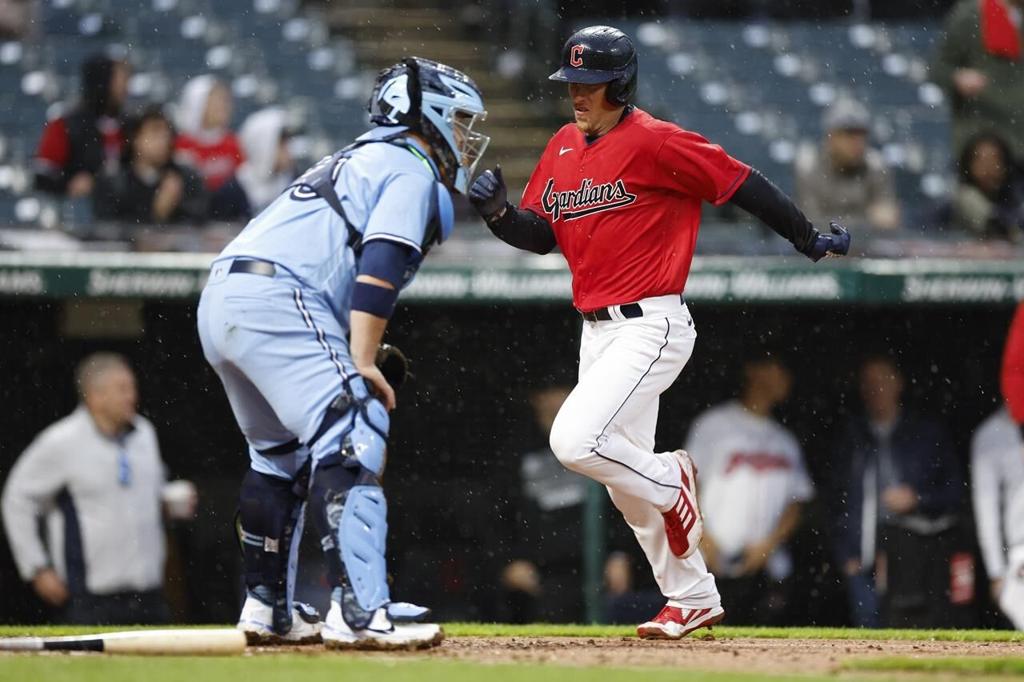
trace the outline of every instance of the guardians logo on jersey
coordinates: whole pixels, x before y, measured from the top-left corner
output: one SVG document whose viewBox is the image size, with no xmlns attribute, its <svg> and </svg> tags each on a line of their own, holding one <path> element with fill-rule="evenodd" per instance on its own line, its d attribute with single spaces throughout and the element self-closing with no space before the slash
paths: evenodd
<svg viewBox="0 0 1024 682">
<path fill-rule="evenodd" d="M 566 221 L 577 219 L 596 213 L 615 209 L 634 203 L 637 196 L 628 192 L 623 180 L 595 185 L 592 179 L 584 179 L 577 190 L 553 191 L 554 178 L 549 178 L 542 195 L 541 200 L 543 210 L 551 216 L 552 222 L 562 219 Z"/>
</svg>

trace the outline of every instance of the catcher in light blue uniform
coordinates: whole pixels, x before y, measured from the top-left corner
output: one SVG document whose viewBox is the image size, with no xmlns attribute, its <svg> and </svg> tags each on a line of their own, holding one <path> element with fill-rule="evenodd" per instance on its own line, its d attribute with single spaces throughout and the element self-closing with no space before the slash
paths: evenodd
<svg viewBox="0 0 1024 682">
<path fill-rule="evenodd" d="M 242 486 L 239 518 L 248 596 L 238 625 L 254 641 L 322 641 L 332 647 L 405 647 L 440 642 L 441 632 L 437 625 L 410 622 L 426 610 L 390 602 L 385 565 L 386 501 L 380 485 L 394 391 L 374 361 L 399 291 L 411 281 L 428 250 L 451 235 L 453 216 L 451 190 L 463 192 L 489 139 L 473 129 L 485 116 L 480 90 L 466 74 L 427 59 L 411 58 L 380 72 L 368 107 L 375 128 L 310 169 L 246 227 L 215 260 L 199 304 L 198 327 L 205 356 L 222 381 L 238 424 L 248 442 L 251 464 Z M 330 609 L 322 625 L 312 611 L 292 601 L 297 553 L 307 506 L 325 557 L 333 591 Z"/>
</svg>

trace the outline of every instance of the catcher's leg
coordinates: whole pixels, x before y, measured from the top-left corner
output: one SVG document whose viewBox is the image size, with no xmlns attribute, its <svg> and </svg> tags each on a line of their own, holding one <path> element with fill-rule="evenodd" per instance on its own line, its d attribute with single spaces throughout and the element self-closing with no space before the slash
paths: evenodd
<svg viewBox="0 0 1024 682">
<path fill-rule="evenodd" d="M 441 629 L 435 624 L 397 624 L 387 611 L 390 601 L 385 556 L 387 525 L 387 503 L 379 481 L 384 469 L 389 418 L 382 404 L 369 396 L 361 378 L 347 382 L 346 391 L 332 406 L 327 419 L 335 418 L 344 428 L 333 438 L 334 426 L 325 429 L 327 444 L 318 441 L 314 446 L 315 457 L 310 495 L 310 509 L 327 565 L 329 581 L 333 589 L 331 604 L 323 632 L 324 643 L 331 648 L 406 648 L 412 646 L 428 646 L 441 642 Z"/>
</svg>

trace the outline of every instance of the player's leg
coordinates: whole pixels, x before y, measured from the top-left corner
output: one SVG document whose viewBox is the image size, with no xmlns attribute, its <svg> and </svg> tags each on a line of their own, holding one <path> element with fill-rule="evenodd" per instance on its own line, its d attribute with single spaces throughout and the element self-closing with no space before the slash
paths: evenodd
<svg viewBox="0 0 1024 682">
<path fill-rule="evenodd" d="M 688 313 L 682 312 L 665 318 L 631 320 L 624 322 L 585 324 L 582 343 L 594 357 L 555 419 L 550 439 L 553 452 L 565 466 L 618 491 L 645 501 L 663 511 L 673 508 L 680 495 L 681 483 L 679 465 L 671 453 L 658 453 L 639 447 L 623 435 L 619 426 L 633 422 L 676 378 L 689 358 L 696 338 Z"/>
<path fill-rule="evenodd" d="M 266 284 L 237 297 L 228 290 L 222 302 L 229 323 L 221 329 L 220 350 L 253 384 L 285 428 L 310 449 L 311 461 L 309 511 L 327 562 L 329 580 L 335 588 L 323 635 L 326 643 L 338 645 L 413 646 L 439 641 L 440 629 L 433 625 L 393 626 L 388 611 L 390 600 L 385 568 L 386 504 L 379 480 L 383 471 L 385 444 L 389 425 L 386 410 L 368 391 L 349 358 L 345 333 L 333 312 L 319 297 L 278 279 L 261 278 Z"/>
<path fill-rule="evenodd" d="M 999 597 L 999 604 L 1001 609 L 1018 630 L 1024 631 L 1024 545 L 1011 548 L 1008 556 L 1007 569 L 1004 579 L 1002 591 Z"/>
<path fill-rule="evenodd" d="M 310 606 L 293 601 L 298 552 L 302 536 L 309 465 L 309 453 L 281 423 L 268 403 L 245 375 L 219 352 L 209 333 L 209 308 L 201 304 L 200 313 L 200 336 L 207 359 L 221 380 L 237 422 L 248 442 L 251 465 L 242 482 L 236 530 L 242 547 L 246 596 L 237 627 L 245 632 L 250 643 L 319 643 L 321 625 L 318 614 Z"/>
<path fill-rule="evenodd" d="M 702 556 L 698 551 L 684 559 L 674 555 L 669 546 L 662 514 L 648 502 L 609 488 L 609 495 L 633 531 L 651 566 L 655 579 L 667 601 L 666 607 L 650 621 L 641 625 L 637 631 L 642 637 L 679 638 L 696 629 L 720 622 L 724 614 L 714 578 L 708 571 Z M 622 434 L 638 447 L 653 451 L 659 404 L 657 397 L 647 409 L 639 413 L 636 421 L 621 426 Z"/>
</svg>

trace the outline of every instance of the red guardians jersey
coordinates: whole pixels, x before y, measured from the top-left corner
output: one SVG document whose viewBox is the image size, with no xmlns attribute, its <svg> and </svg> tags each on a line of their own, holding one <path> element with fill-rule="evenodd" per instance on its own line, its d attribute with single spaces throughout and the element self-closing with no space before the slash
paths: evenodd
<svg viewBox="0 0 1024 682">
<path fill-rule="evenodd" d="M 572 271 L 574 306 L 585 313 L 611 305 L 630 303 L 649 297 L 683 292 L 696 244 L 703 201 L 718 205 L 727 202 L 749 174 L 751 169 L 699 135 L 653 117 L 640 109 L 634 109 L 609 132 L 590 143 L 573 122 L 563 127 L 551 138 L 524 191 L 521 208 L 531 210 L 551 223 L 558 244 Z"/>
</svg>

